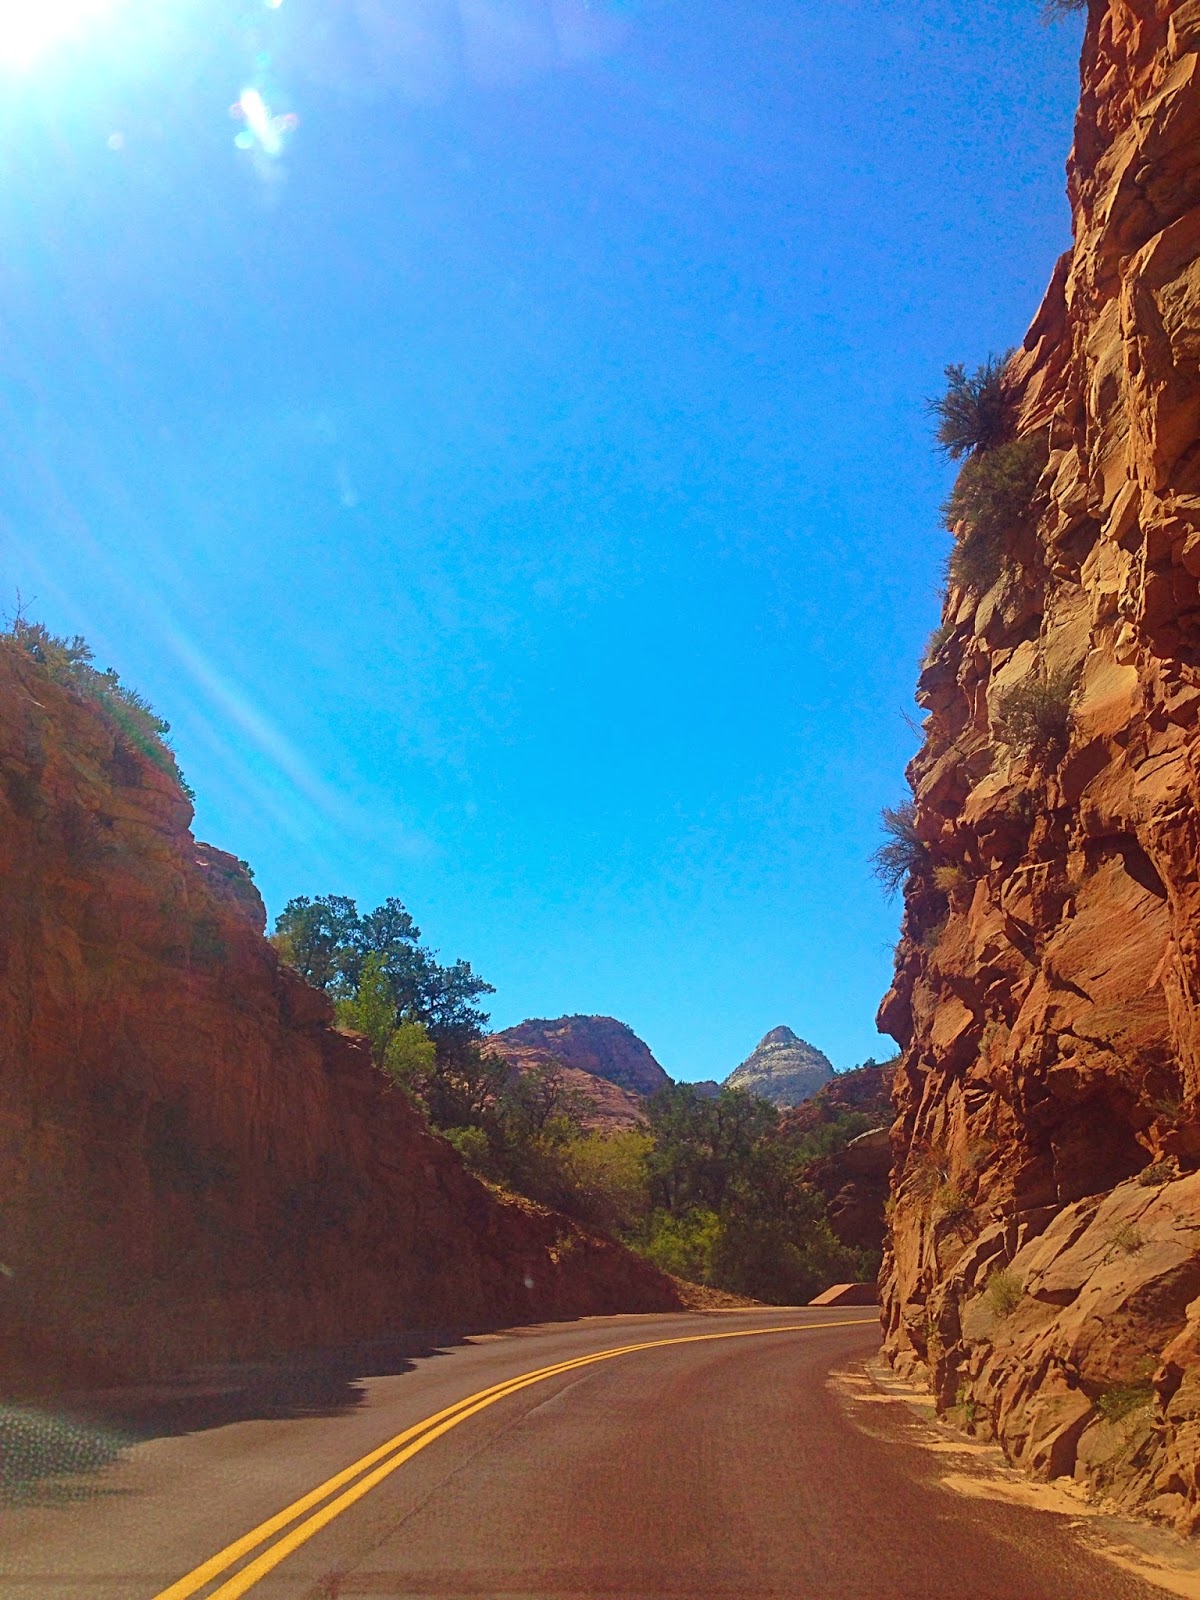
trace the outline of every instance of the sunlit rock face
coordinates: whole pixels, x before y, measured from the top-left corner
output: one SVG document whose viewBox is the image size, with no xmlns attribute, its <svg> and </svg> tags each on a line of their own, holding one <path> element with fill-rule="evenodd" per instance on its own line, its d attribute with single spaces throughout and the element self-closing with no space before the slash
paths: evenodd
<svg viewBox="0 0 1200 1600">
<path fill-rule="evenodd" d="M 550 1019 L 529 1019 L 508 1030 L 492 1035 L 488 1043 L 505 1056 L 556 1063 L 591 1076 L 635 1096 L 650 1096 L 672 1081 L 646 1045 L 627 1024 L 606 1016 L 574 1015 Z"/>
<path fill-rule="evenodd" d="M 834 1075 L 832 1065 L 823 1052 L 800 1038 L 788 1026 L 779 1026 L 768 1032 L 749 1057 L 736 1068 L 725 1081 L 725 1087 L 745 1090 L 782 1108 L 797 1106 L 817 1093 Z"/>
<path fill-rule="evenodd" d="M 372 1065 L 365 1040 L 334 1028 L 330 1000 L 283 965 L 263 936 L 264 906 L 240 862 L 192 838 L 190 806 L 175 781 L 113 731 L 94 704 L 57 685 L 13 642 L 0 639 L 0 1156 L 4 1201 L 0 1264 L 0 1379 L 11 1393 L 52 1383 L 134 1380 L 199 1364 L 382 1337 L 404 1327 L 440 1327 L 678 1305 L 672 1284 L 624 1249 L 528 1202 L 505 1203 L 465 1173 L 458 1158 Z"/>
<path fill-rule="evenodd" d="M 1200 2 L 1092 0 L 1082 63 L 1082 96 L 1068 178 L 1075 235 L 1010 372 L 1019 402 L 1018 433 L 1046 439 L 1050 453 L 1029 518 L 1007 543 L 1003 575 L 985 595 L 953 587 L 918 694 L 927 714 L 925 745 L 910 768 L 924 857 L 910 876 L 894 983 L 879 1017 L 904 1050 L 896 1076 L 892 1227 L 883 1276 L 886 1347 L 897 1367 L 929 1374 L 940 1403 L 977 1430 L 998 1436 L 1014 1460 L 1047 1477 L 1070 1472 L 1099 1491 L 1192 1532 L 1200 1522 L 1200 963 Z M 1005 716 L 1013 688 L 1053 678 L 1070 689 L 1070 717 L 1060 744 L 1022 751 Z"/>
</svg>

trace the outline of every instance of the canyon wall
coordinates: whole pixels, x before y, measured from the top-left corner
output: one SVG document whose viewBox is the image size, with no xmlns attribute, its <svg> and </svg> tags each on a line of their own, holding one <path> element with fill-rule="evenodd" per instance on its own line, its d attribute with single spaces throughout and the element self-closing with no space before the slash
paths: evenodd
<svg viewBox="0 0 1200 1600">
<path fill-rule="evenodd" d="M 1069 171 L 1074 240 L 1009 371 L 1020 435 L 1045 439 L 1049 457 L 1028 515 L 1010 528 L 1000 579 L 983 595 L 952 584 L 920 681 L 926 742 L 911 766 L 918 848 L 909 880 L 895 980 L 879 1016 L 904 1051 L 897 1074 L 890 1240 L 882 1278 L 887 1352 L 899 1368 L 929 1376 L 941 1405 L 1039 1475 L 1072 1474 L 1095 1491 L 1191 1532 L 1200 1524 L 1200 398 L 1200 0 L 1091 0 L 1082 63 L 1082 95 Z M 1017 687 L 1026 686 L 1024 736 L 1011 715 Z"/>
<path fill-rule="evenodd" d="M 382 1337 L 401 1328 L 463 1326 L 600 1312 L 671 1309 L 679 1303 L 671 1282 L 623 1249 L 531 1204 L 503 1201 L 464 1172 L 459 1160 L 372 1066 L 364 1042 L 333 1028 L 330 1001 L 281 964 L 263 935 L 264 909 L 247 871 L 234 858 L 192 839 L 190 806 L 174 780 L 138 751 L 88 699 L 58 684 L 11 639 L 0 639 L 0 1174 L 0 1379 L 11 1392 L 51 1383 L 139 1379 L 204 1363 Z"/>
</svg>

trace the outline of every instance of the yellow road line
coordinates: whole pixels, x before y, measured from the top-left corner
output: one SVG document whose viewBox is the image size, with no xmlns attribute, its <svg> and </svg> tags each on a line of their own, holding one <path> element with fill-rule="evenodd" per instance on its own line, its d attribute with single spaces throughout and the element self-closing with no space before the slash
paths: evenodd
<svg viewBox="0 0 1200 1600">
<path fill-rule="evenodd" d="M 856 1319 L 692 1335 L 642 1342 L 582 1356 L 511 1378 L 467 1397 L 403 1431 L 336 1474 L 229 1545 L 153 1598 L 157 1600 L 187 1600 L 250 1552 L 358 1477 L 353 1485 L 270 1546 L 209 1596 L 209 1600 L 237 1600 L 280 1562 L 417 1453 L 463 1421 L 521 1389 L 579 1368 L 642 1350 L 709 1341 L 873 1324 L 876 1318 Z"/>
</svg>

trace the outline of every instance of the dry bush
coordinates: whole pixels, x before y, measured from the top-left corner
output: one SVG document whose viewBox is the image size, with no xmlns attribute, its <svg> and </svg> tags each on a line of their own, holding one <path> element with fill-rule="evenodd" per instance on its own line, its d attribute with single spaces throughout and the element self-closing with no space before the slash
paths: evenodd
<svg viewBox="0 0 1200 1600">
<path fill-rule="evenodd" d="M 1073 669 L 1065 668 L 1045 675 L 1032 675 L 1003 694 L 999 702 L 996 729 L 999 738 L 1013 750 L 1040 765 L 1052 764 L 1061 759 L 1069 740 L 1071 721 L 1071 703 L 1078 676 Z"/>
<path fill-rule="evenodd" d="M 1042 434 L 1010 441 L 968 458 L 942 511 L 944 524 L 951 532 L 960 527 L 948 564 L 948 577 L 955 584 L 982 594 L 992 587 L 1003 572 L 1005 553 L 1013 536 L 1030 517 L 1037 486 L 1047 460 L 1047 444 Z"/>
</svg>

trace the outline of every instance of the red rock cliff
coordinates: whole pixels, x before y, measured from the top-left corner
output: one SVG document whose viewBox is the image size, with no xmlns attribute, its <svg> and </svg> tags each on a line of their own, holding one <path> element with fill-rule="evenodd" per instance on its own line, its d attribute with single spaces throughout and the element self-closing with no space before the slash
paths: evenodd
<svg viewBox="0 0 1200 1600">
<path fill-rule="evenodd" d="M 886 1346 L 897 1365 L 929 1373 L 941 1404 L 1002 1441 L 1013 1458 L 1041 1475 L 1067 1474 L 1191 1531 L 1200 1521 L 1200 451 L 1200 0 L 1092 0 L 1082 63 L 1082 97 L 1069 173 L 1075 237 L 1010 373 L 1020 399 L 1019 432 L 1047 438 L 1050 452 L 1030 518 L 1008 541 L 1002 577 L 986 595 L 950 589 L 940 639 L 919 683 L 927 740 L 911 769 L 925 858 L 910 877 L 895 983 L 880 1018 L 904 1049 L 896 1081 L 892 1235 L 884 1270 Z M 1013 686 L 1039 681 L 1070 695 L 1065 740 L 1023 753 L 1004 709 Z"/>
<path fill-rule="evenodd" d="M 381 1336 L 395 1329 L 675 1306 L 672 1285 L 629 1253 L 537 1208 L 502 1203 L 473 1179 L 372 1067 L 363 1044 L 333 1028 L 329 1001 L 281 965 L 263 936 L 264 908 L 248 876 L 234 859 L 191 838 L 189 806 L 173 782 L 123 741 L 92 703 L 58 685 L 13 642 L 0 639 L 0 1144 L 4 1199 L 0 1224 L 0 1377 L 13 1386 L 61 1378 L 144 1376 L 203 1362 Z"/>
</svg>

